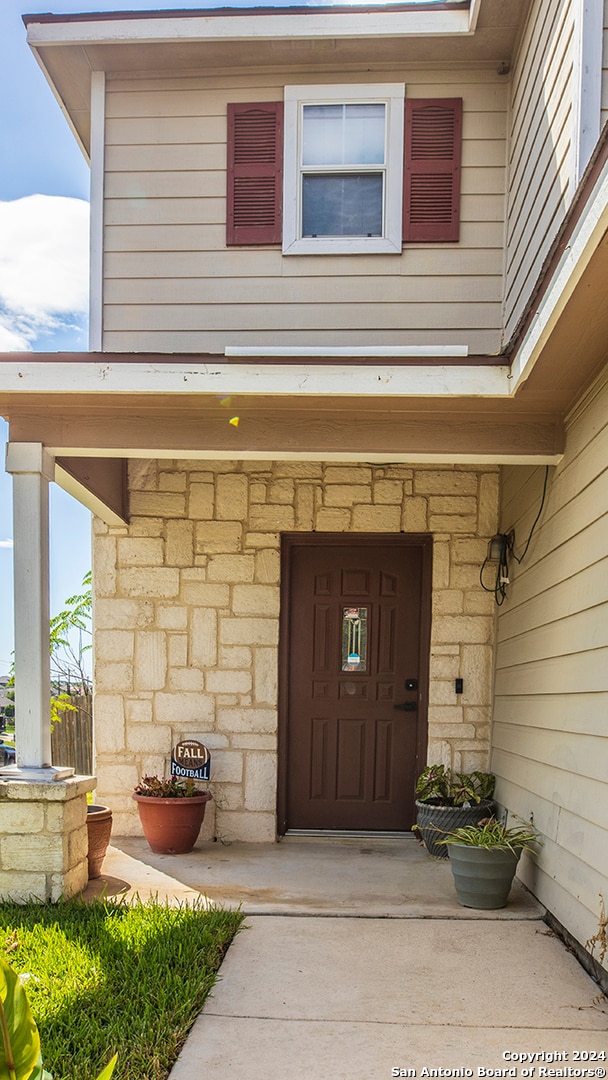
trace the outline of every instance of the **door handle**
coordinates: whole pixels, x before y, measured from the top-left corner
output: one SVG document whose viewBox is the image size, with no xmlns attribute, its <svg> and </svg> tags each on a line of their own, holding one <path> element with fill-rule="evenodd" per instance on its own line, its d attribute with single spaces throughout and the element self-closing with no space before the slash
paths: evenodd
<svg viewBox="0 0 608 1080">
<path fill-rule="evenodd" d="M 417 711 L 417 703 L 414 701 L 408 701 L 400 703 L 394 704 L 393 708 L 408 712 L 412 712 Z"/>
</svg>

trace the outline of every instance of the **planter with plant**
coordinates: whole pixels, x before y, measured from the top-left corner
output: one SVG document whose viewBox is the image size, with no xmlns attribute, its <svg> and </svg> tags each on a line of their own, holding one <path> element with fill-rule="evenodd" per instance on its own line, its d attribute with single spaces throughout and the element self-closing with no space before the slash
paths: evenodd
<svg viewBox="0 0 608 1080">
<path fill-rule="evenodd" d="M 422 838 L 429 854 L 438 858 L 447 858 L 447 851 L 442 842 L 449 833 L 460 827 L 476 823 L 494 813 L 495 806 L 492 798 L 495 786 L 494 774 L 477 771 L 469 773 L 454 773 L 443 765 L 431 765 L 426 767 L 418 779 L 415 791 L 416 795 L 417 821 L 415 828 Z"/>
<path fill-rule="evenodd" d="M 533 826 L 522 821 L 519 825 L 509 827 L 494 817 L 489 817 L 476 824 L 455 829 L 442 842 L 448 850 L 458 901 L 464 906 L 479 909 L 497 909 L 506 906 L 519 859 L 524 850 L 535 854 L 539 843 L 539 833 Z"/>
<path fill-rule="evenodd" d="M 155 776 L 144 776 L 136 787 L 133 797 L 137 803 L 140 819 L 146 839 L 153 852 L 160 854 L 185 854 L 192 850 L 197 840 L 203 821 L 207 802 L 213 797 L 210 793 L 195 786 L 194 780 L 183 780 L 176 777 L 162 778 Z"/>
<path fill-rule="evenodd" d="M 102 864 L 109 844 L 112 826 L 112 809 L 106 805 L 89 803 L 87 809 L 88 857 L 88 879 L 94 879 L 101 875 Z"/>
</svg>

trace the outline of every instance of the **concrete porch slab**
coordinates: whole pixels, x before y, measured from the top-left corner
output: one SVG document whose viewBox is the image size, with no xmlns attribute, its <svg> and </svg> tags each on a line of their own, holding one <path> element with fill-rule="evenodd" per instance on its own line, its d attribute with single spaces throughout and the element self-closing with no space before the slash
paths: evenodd
<svg viewBox="0 0 608 1080">
<path fill-rule="evenodd" d="M 439 918 L 485 920 L 540 919 L 545 911 L 522 885 L 515 884 L 507 907 L 498 912 L 482 912 L 464 908 L 457 902 L 448 860 L 433 860 L 415 839 L 331 839 L 287 838 L 277 844 L 200 843 L 190 855 L 154 855 L 143 838 L 114 838 L 104 862 L 102 878 L 90 882 L 84 896 L 121 892 L 142 897 L 155 894 L 177 900 L 204 895 L 211 901 L 231 908 L 241 905 L 247 914 L 268 914 L 397 918 Z"/>
</svg>

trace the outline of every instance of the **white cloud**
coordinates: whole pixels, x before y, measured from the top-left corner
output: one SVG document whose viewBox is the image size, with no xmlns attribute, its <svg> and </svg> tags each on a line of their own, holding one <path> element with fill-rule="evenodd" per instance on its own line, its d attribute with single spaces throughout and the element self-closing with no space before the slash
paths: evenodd
<svg viewBox="0 0 608 1080">
<path fill-rule="evenodd" d="M 12 549 L 13 547 L 13 540 L 11 539 L 7 539 L 3 540 L 0 540 L 0 549 L 5 548 Z"/>
<path fill-rule="evenodd" d="M 34 195 L 8 202 L 0 202 L 0 351 L 27 350 L 41 336 L 64 327 L 72 327 L 75 320 L 86 314 L 88 306 L 88 236 L 89 206 L 84 200 L 55 196 Z"/>
</svg>

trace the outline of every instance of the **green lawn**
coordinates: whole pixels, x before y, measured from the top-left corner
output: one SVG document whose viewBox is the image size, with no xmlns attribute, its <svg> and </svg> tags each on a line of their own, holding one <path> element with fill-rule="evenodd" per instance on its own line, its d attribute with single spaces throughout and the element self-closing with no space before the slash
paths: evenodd
<svg viewBox="0 0 608 1080">
<path fill-rule="evenodd" d="M 165 1080 L 212 985 L 224 955 L 243 918 L 240 912 L 204 909 L 202 904 L 174 907 L 152 900 L 131 905 L 118 901 L 98 901 L 91 905 L 72 899 L 55 904 L 0 904 L 0 954 L 18 972 L 24 974 L 26 991 L 40 1032 L 43 1062 L 55 1080 L 93 1080 L 116 1051 L 119 1055 L 114 1080 Z"/>
</svg>

